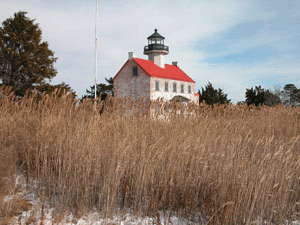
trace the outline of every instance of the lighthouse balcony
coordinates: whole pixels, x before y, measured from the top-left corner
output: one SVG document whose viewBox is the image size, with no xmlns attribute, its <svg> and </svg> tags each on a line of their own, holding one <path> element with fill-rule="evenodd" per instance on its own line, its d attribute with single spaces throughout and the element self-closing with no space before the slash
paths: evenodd
<svg viewBox="0 0 300 225">
<path fill-rule="evenodd" d="M 147 53 L 145 52 L 156 50 L 169 52 L 169 47 L 162 44 L 151 44 L 149 45 L 144 47 L 144 52 Z"/>
</svg>

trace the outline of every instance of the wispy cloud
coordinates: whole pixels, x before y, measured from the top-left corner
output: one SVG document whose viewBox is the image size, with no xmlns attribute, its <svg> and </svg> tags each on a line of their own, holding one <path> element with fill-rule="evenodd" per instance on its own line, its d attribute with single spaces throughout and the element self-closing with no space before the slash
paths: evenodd
<svg viewBox="0 0 300 225">
<path fill-rule="evenodd" d="M 166 37 L 165 43 L 170 46 L 170 53 L 166 58 L 167 62 L 179 61 L 179 66 L 196 81 L 196 88 L 199 89 L 209 81 L 217 87 L 223 88 L 235 102 L 244 99 L 245 88 L 260 84 L 269 88 L 274 84 L 287 82 L 299 85 L 297 74 L 300 70 L 299 61 L 299 31 L 300 25 L 295 24 L 299 17 L 296 12 L 297 5 L 291 6 L 287 15 L 280 7 L 281 1 L 253 0 L 246 1 L 216 0 L 204 0 L 200 1 L 192 0 L 183 1 L 171 0 L 160 1 L 114 0 L 100 0 L 99 49 L 99 82 L 104 82 L 105 77 L 114 76 L 127 59 L 127 52 L 134 51 L 140 58 L 146 58 L 143 54 L 143 48 L 147 43 L 146 38 L 153 33 L 154 28 L 158 28 L 159 33 Z M 30 0 L 22 3 L 16 0 L 0 2 L 0 21 L 4 20 L 20 10 L 29 11 L 28 17 L 36 19 L 43 31 L 44 40 L 47 40 L 59 59 L 56 65 L 59 73 L 54 82 L 64 81 L 68 83 L 75 89 L 79 96 L 85 94 L 85 89 L 93 84 L 93 71 L 95 11 L 95 1 L 82 1 L 54 0 L 50 1 Z M 285 17 L 289 18 L 279 23 Z"/>
</svg>

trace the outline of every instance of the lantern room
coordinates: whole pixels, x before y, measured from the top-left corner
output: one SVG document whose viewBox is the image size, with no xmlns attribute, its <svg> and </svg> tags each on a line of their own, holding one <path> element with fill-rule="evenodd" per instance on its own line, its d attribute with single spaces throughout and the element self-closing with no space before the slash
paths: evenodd
<svg viewBox="0 0 300 225">
<path fill-rule="evenodd" d="M 157 32 L 157 29 L 155 29 L 153 34 L 148 37 L 148 45 L 144 47 L 144 54 L 147 55 L 148 55 L 148 59 L 152 61 L 157 65 L 163 68 L 165 67 L 164 62 L 164 55 L 167 55 L 169 52 L 169 47 L 164 45 L 164 40 L 165 38 Z"/>
</svg>

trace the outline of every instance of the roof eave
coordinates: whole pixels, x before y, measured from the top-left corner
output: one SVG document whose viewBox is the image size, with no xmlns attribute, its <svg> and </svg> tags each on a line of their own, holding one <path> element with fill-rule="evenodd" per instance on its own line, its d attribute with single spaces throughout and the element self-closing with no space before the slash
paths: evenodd
<svg viewBox="0 0 300 225">
<path fill-rule="evenodd" d="M 114 80 L 119 74 L 128 63 L 129 61 L 129 59 L 128 59 L 118 72 L 113 78 L 112 80 Z"/>
</svg>

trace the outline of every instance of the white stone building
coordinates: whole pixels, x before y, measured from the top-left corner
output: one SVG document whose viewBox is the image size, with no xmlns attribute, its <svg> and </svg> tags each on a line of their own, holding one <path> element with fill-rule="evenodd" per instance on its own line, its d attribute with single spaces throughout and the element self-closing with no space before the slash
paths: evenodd
<svg viewBox="0 0 300 225">
<path fill-rule="evenodd" d="M 164 37 L 159 34 L 155 28 L 155 31 L 152 35 L 148 37 L 148 45 L 144 47 L 144 54 L 148 56 L 148 60 L 136 58 L 134 52 L 129 52 L 129 57 L 127 61 L 119 71 L 113 78 L 114 86 L 114 92 L 120 97 L 125 97 L 130 96 L 134 99 L 142 97 L 146 100 L 155 100 L 159 98 L 169 101 L 176 99 L 180 99 L 183 101 L 191 101 L 198 102 L 199 96 L 195 92 L 195 81 L 182 71 L 177 64 L 177 62 L 173 62 L 172 65 L 165 64 L 164 56 L 169 53 L 169 47 L 164 45 Z"/>
</svg>

